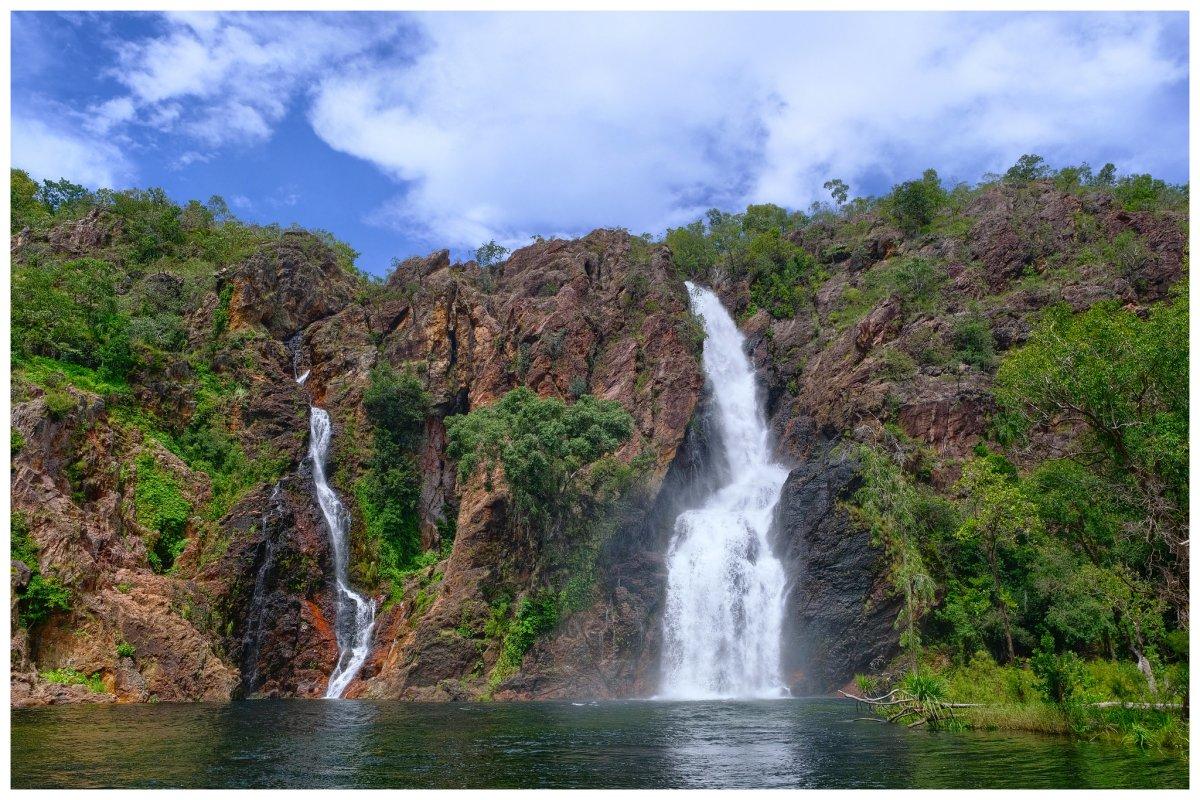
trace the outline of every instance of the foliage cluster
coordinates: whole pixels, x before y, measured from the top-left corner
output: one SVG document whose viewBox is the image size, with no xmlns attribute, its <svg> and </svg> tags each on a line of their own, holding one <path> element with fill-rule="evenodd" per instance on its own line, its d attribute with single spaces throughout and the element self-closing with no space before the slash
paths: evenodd
<svg viewBox="0 0 1200 800">
<path fill-rule="evenodd" d="M 963 465 L 950 501 L 933 488 L 909 442 L 891 439 L 858 452 L 863 483 L 850 509 L 882 546 L 893 591 L 902 601 L 897 623 L 913 669 L 930 653 L 981 673 L 994 659 L 1016 670 L 1027 662 L 1027 680 L 1007 695 L 1014 702 L 1035 697 L 1065 705 L 1089 694 L 1088 663 L 1126 658 L 1139 689 L 1129 688 L 1129 673 L 1112 685 L 1123 700 L 1136 693 L 1151 700 L 1186 691 L 1188 442 L 1186 286 L 1179 286 L 1170 300 L 1141 315 L 1107 302 L 1075 315 L 1064 306 L 1047 309 L 1024 346 L 1005 355 L 996 377 L 995 448 L 1020 446 L 1032 431 L 1067 433 L 1071 447 L 1049 458 L 1033 459 L 1021 471 L 997 449 L 981 444 Z"/>
<path fill-rule="evenodd" d="M 10 518 L 10 557 L 12 562 L 22 562 L 30 571 L 30 577 L 25 587 L 17 595 L 18 618 L 21 625 L 28 629 L 36 626 L 47 619 L 54 611 L 68 611 L 71 607 L 71 591 L 54 576 L 41 574 L 38 548 L 31 535 L 27 518 L 22 513 L 14 512 Z"/>
<path fill-rule="evenodd" d="M 157 534 L 148 548 L 148 559 L 155 572 L 168 572 L 187 544 L 186 533 L 193 506 L 183 495 L 180 485 L 174 477 L 157 464 L 153 456 L 145 452 L 137 458 L 136 465 L 135 511 L 138 522 Z"/>
<path fill-rule="evenodd" d="M 354 488 L 369 540 L 376 547 L 379 576 L 391 583 L 393 593 L 400 588 L 405 571 L 411 569 L 421 554 L 420 522 L 418 510 L 420 477 L 416 454 L 423 438 L 430 398 L 419 380 L 411 374 L 398 372 L 384 363 L 372 370 L 369 387 L 364 394 L 363 403 L 372 434 L 372 452 L 365 471 Z"/>
</svg>

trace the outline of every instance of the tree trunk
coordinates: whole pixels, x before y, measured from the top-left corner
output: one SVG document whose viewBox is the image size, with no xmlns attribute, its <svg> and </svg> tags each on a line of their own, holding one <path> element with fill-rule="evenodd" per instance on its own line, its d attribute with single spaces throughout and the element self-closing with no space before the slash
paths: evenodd
<svg viewBox="0 0 1200 800">
<path fill-rule="evenodd" d="M 1135 641 L 1130 645 L 1131 649 L 1137 660 L 1137 666 L 1146 679 L 1149 687 L 1152 694 L 1157 694 L 1158 690 L 1152 668 L 1143 651 L 1144 644 L 1139 624 L 1134 623 Z"/>
<path fill-rule="evenodd" d="M 993 587 L 994 601 L 997 609 L 1000 613 L 1004 629 L 1007 652 L 1007 663 L 1012 664 L 1015 660 L 1015 652 L 1008 610 L 1002 596 L 994 548 L 988 548 L 988 558 L 993 580 Z"/>
</svg>

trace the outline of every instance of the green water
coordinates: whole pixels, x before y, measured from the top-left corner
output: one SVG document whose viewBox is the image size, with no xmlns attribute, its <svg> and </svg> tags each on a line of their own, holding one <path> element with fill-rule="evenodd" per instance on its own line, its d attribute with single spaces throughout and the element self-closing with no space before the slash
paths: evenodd
<svg viewBox="0 0 1200 800">
<path fill-rule="evenodd" d="M 833 700 L 802 699 L 737 703 L 612 702 L 580 705 L 565 703 L 416 704 L 345 701 L 266 701 L 223 704 L 174 704 L 45 708 L 12 712 L 12 771 L 14 788 L 107 787 L 357 787 L 361 788 L 558 787 L 967 787 L 1013 788 L 1188 787 L 1187 763 L 1177 756 L 1109 743 L 1024 734 L 914 731 L 870 721 L 856 721 L 854 705 Z"/>
</svg>

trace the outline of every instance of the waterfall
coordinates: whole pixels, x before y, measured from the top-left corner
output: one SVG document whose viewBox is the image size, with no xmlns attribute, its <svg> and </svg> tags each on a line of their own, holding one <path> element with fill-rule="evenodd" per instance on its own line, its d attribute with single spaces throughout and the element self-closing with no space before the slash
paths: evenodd
<svg viewBox="0 0 1200 800">
<path fill-rule="evenodd" d="M 771 460 L 768 429 L 758 399 L 754 372 L 743 348 L 744 338 L 713 292 L 688 283 L 693 312 L 701 317 L 706 334 L 702 363 L 712 391 L 719 441 L 729 466 L 729 480 L 700 506 L 678 515 L 668 553 L 668 579 L 664 626 L 662 698 L 685 699 L 740 697 L 777 697 L 787 695 L 780 673 L 780 646 L 786 573 L 772 551 L 767 537 L 788 470 Z"/>
<path fill-rule="evenodd" d="M 268 507 L 261 517 L 262 542 L 258 556 L 259 564 L 251 597 L 245 630 L 242 639 L 242 650 L 241 659 L 243 695 L 247 697 L 257 690 L 260 684 L 258 662 L 266 620 L 267 584 L 275 565 L 277 544 L 269 528 L 269 521 L 272 513 L 278 513 L 280 506 L 281 484 L 277 483 L 273 488 Z"/>
<path fill-rule="evenodd" d="M 317 499 L 328 529 L 333 559 L 336 597 L 336 634 L 339 651 L 338 661 L 329 679 L 325 698 L 339 698 L 360 670 L 369 653 L 374 623 L 374 602 L 365 598 L 350 587 L 348 580 L 348 532 L 351 518 L 334 491 L 330 486 L 326 476 L 327 459 L 332 435 L 332 424 L 328 413 L 319 407 L 310 406 L 310 446 L 309 453 Z"/>
</svg>

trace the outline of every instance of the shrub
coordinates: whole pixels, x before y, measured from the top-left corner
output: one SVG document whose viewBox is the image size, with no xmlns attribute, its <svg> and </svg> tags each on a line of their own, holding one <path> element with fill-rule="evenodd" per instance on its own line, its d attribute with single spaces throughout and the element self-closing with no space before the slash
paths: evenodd
<svg viewBox="0 0 1200 800">
<path fill-rule="evenodd" d="M 868 697 L 873 695 L 878 689 L 879 682 L 877 677 L 871 675 L 859 674 L 854 675 L 854 683 L 859 692 L 860 696 Z"/>
<path fill-rule="evenodd" d="M 186 528 L 192 509 L 191 505 L 184 497 L 177 481 L 159 467 L 151 455 L 143 453 L 136 459 L 137 483 L 135 491 L 135 512 L 138 522 L 158 534 L 150 549 L 148 558 L 152 568 L 157 572 L 164 572 L 171 569 L 175 560 L 186 547 Z"/>
<path fill-rule="evenodd" d="M 923 311 L 931 310 L 937 305 L 941 291 L 947 280 L 945 271 L 936 267 L 927 260 L 919 258 L 904 258 L 895 263 L 887 275 L 886 286 L 903 300 L 908 308 Z"/>
<path fill-rule="evenodd" d="M 69 611 L 71 606 L 71 591 L 54 576 L 45 576 L 40 573 L 38 546 L 31 536 L 27 518 L 21 512 L 13 512 L 10 517 L 10 558 L 13 563 L 20 562 L 31 570 L 30 580 L 17 598 L 19 623 L 27 629 L 37 626 L 56 611 Z"/>
<path fill-rule="evenodd" d="M 90 676 L 78 670 L 71 668 L 59 668 L 41 672 L 41 677 L 47 682 L 60 685 L 86 685 L 93 693 L 105 693 L 105 688 L 100 673 L 95 673 Z"/>
<path fill-rule="evenodd" d="M 995 358 L 994 339 L 988 319 L 980 315 L 973 314 L 955 321 L 952 336 L 956 356 L 961 362 L 987 370 L 994 364 Z"/>
<path fill-rule="evenodd" d="M 927 669 L 923 668 L 908 672 L 902 680 L 900 686 L 901 690 L 915 700 L 923 705 L 943 703 L 947 697 L 947 686 L 945 680 L 939 675 Z"/>
<path fill-rule="evenodd" d="M 126 641 L 120 641 L 116 647 L 116 653 L 119 658 L 132 658 L 135 653 L 135 647 Z"/>
<path fill-rule="evenodd" d="M 883 351 L 880 361 L 883 374 L 890 380 L 901 381 L 909 379 L 916 373 L 917 367 L 916 363 L 908 354 L 898 347 L 889 347 Z"/>
<path fill-rule="evenodd" d="M 493 687 L 518 670 L 524 655 L 538 638 L 558 625 L 559 619 L 559 597 L 553 593 L 540 593 L 523 598 L 517 607 L 515 615 L 506 628 L 501 654 L 488 680 Z"/>
<path fill-rule="evenodd" d="M 74 396 L 68 391 L 64 389 L 48 389 L 45 393 L 45 401 L 47 412 L 51 419 L 61 420 L 77 408 L 77 402 Z"/>
<path fill-rule="evenodd" d="M 19 615 L 21 623 L 27 628 L 36 627 L 56 611 L 68 611 L 71 607 L 71 591 L 53 576 L 45 576 L 35 572 L 19 598 Z"/>
<path fill-rule="evenodd" d="M 1067 703 L 1083 688 L 1085 681 L 1083 665 L 1074 652 L 1068 651 L 1058 655 L 1054 651 L 1054 642 L 1052 637 L 1047 634 L 1042 636 L 1040 648 L 1030 660 L 1030 666 L 1036 678 L 1036 688 L 1051 702 L 1061 705 Z"/>
</svg>

